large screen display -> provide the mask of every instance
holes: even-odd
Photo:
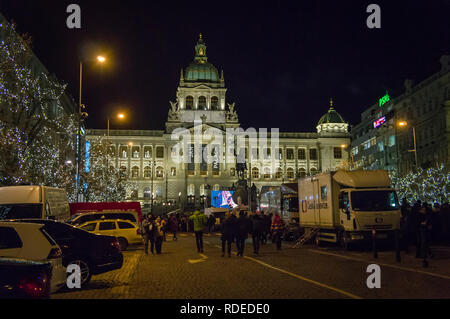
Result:
[[[218,208],[233,208],[237,206],[234,202],[232,198],[234,191],[212,191],[211,194],[211,207]]]

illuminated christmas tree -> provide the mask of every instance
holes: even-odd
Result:
[[[0,185],[14,185],[26,183],[63,187],[73,184],[74,178],[73,166],[66,164],[66,160],[72,158],[76,131],[76,115],[64,109],[61,103],[61,98],[64,93],[66,86],[58,81],[54,76],[49,74],[33,54],[30,48],[30,39],[26,37],[20,37],[15,30],[15,26],[5,22],[0,25],[0,152]]]

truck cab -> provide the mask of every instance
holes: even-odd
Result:
[[[372,236],[372,231],[375,231],[377,238],[383,239],[387,239],[389,234],[394,230],[399,229],[400,213],[400,206],[394,189],[390,188],[368,188],[366,189],[342,188],[339,194],[339,219],[342,233],[341,236],[346,236],[340,241],[354,241],[368,239]]]

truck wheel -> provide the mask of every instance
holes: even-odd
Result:
[[[321,240],[320,239],[319,235],[317,234],[314,239],[315,245],[317,247],[321,247],[323,244]]]
[[[349,248],[349,244],[347,240],[345,239],[347,238],[346,233],[344,230],[340,230],[338,234],[338,240],[340,247],[344,249],[346,252]]]

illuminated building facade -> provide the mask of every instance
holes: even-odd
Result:
[[[110,130],[110,137],[116,156],[114,166],[126,172],[136,187],[127,194],[128,199],[139,200],[148,208],[152,200],[154,205],[168,205],[177,207],[182,205],[203,206],[205,197],[210,196],[208,190],[221,190],[229,188],[238,181],[234,155],[226,153],[227,146],[224,138],[223,152],[218,155],[221,160],[216,163],[177,163],[174,159],[173,146],[178,142],[171,137],[175,130],[182,128],[193,132],[198,123],[202,124],[204,129],[215,128],[225,133],[227,129],[240,127],[235,103],[226,103],[226,89],[223,71],[219,72],[208,60],[205,43],[201,35],[196,45],[194,61],[186,68],[181,70],[179,85],[176,94],[176,102],[170,102],[168,117],[164,130]],[[264,150],[250,147],[247,138],[245,153],[247,168],[246,174],[249,181],[259,189],[265,185],[279,185],[284,182],[294,182],[299,177],[348,165],[348,147],[350,143],[348,125],[332,106],[317,124],[317,132],[299,133],[279,133],[279,160],[275,161],[270,158],[262,156]],[[88,130],[87,137],[106,136],[106,130]],[[208,143],[209,139],[203,136],[203,142]]]
[[[404,84],[404,93],[394,98],[387,93],[361,114],[361,122],[352,128],[351,158],[355,167],[370,169],[386,169],[390,170],[397,169],[402,173],[408,172],[415,167],[414,140],[418,166],[425,168],[449,162],[450,132],[450,56],[442,56],[440,60],[441,70],[416,85],[410,80],[406,80]],[[404,126],[399,126],[399,122],[403,122]]]

